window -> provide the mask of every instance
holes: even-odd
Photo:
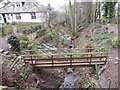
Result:
[[[31,19],[36,19],[36,14],[35,13],[31,13]]]
[[[20,14],[16,14],[16,19],[21,19],[21,18]]]
[[[22,6],[24,6],[25,2],[22,2]]]
[[[16,2],[16,6],[19,7],[20,7],[20,2]]]
[[[0,20],[2,20],[2,16],[0,16]]]
[[[10,20],[10,17],[8,13],[7,16],[8,20]]]

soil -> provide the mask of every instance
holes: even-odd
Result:
[[[40,80],[40,88],[59,88],[59,84],[60,86],[63,81],[66,73],[63,67],[62,69],[58,68],[60,69],[38,69],[36,73],[37,73],[38,77]]]

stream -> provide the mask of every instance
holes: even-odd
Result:
[[[75,88],[77,88],[76,84],[76,80],[77,74],[73,69],[74,68],[68,68],[67,70],[68,74],[67,75],[64,79],[64,81],[59,88],[60,90],[64,90],[66,88],[72,88],[70,89]],[[107,69],[109,65],[107,62],[106,65],[102,66],[103,67],[99,69],[98,74],[99,80],[98,78],[99,83],[99,87],[102,88],[109,88],[109,84],[107,79],[105,78],[103,73],[105,69]]]
[[[73,69],[74,68],[68,68],[67,70],[68,74],[67,75],[64,79],[64,81],[60,87],[59,88],[59,89],[70,88],[75,88],[75,82],[76,74]]]

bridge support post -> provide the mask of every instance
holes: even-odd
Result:
[[[72,68],[72,55],[70,55],[70,65]]]
[[[97,76],[96,79],[99,79],[98,72],[98,66],[99,65],[95,64],[95,72]]]
[[[53,54],[51,57],[52,61],[52,68],[54,65],[53,58]]]

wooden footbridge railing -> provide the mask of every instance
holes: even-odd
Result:
[[[22,55],[23,60],[26,62],[28,62],[32,64],[33,65],[35,65],[33,66],[39,68],[43,68],[58,67],[69,67],[84,66],[86,67],[89,66],[97,65],[95,64],[101,65],[105,64],[107,60],[108,54],[107,52],[87,52],[83,53],[79,52],[74,53],[76,52],[72,53],[68,53],[52,54],[43,54],[35,55],[37,54],[27,55]]]

